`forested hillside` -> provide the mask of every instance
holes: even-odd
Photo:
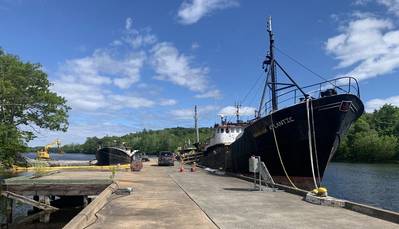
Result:
[[[95,153],[96,150],[100,145],[105,146],[121,146],[123,142],[125,145],[133,148],[134,149],[138,149],[144,152],[152,153],[165,150],[175,151],[177,147],[182,146],[189,142],[194,143],[195,139],[195,128],[187,128],[178,127],[174,128],[168,128],[161,130],[148,130],[144,129],[143,131],[128,134],[120,137],[114,136],[107,136],[102,138],[92,137],[87,138],[84,144],[71,144],[63,146],[64,153]],[[204,142],[212,135],[212,128],[199,128],[200,138],[200,142]]]

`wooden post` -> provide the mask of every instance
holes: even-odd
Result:
[[[52,214],[48,212],[44,213],[46,214],[40,215],[39,221],[43,223],[49,223],[50,221],[50,214]]]
[[[43,223],[49,223],[50,221],[50,213],[46,213],[48,214],[41,215],[39,221]],[[41,201],[38,201],[47,205],[51,206],[50,201],[50,197],[48,196],[40,196],[39,199]]]
[[[39,202],[39,196],[35,195],[34,197],[33,195],[33,200],[34,200],[38,202]],[[40,209],[34,206],[33,209],[34,212],[39,212],[40,210]]]
[[[12,199],[8,199],[7,197],[6,202],[6,209],[7,219],[7,223],[11,224],[13,219],[13,201]]]
[[[85,208],[88,204],[88,196],[83,196],[83,207]]]

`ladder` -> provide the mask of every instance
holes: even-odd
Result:
[[[266,166],[265,163],[260,160],[259,161],[259,168],[260,186],[261,190],[262,185],[261,187],[262,181],[262,177],[264,181],[266,186],[268,186],[274,190],[275,188],[275,183]]]
[[[254,173],[254,187],[256,190],[258,185],[260,192],[262,189],[262,179],[263,179],[266,186],[266,187],[270,187],[274,192],[275,190],[275,183],[266,166],[264,162],[261,161],[261,157],[259,156],[251,156],[249,160],[249,171]],[[257,173],[259,174],[258,178],[260,178],[257,180],[256,172]]]

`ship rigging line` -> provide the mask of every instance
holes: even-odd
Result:
[[[263,73],[264,72],[260,73],[258,77],[254,83],[251,87],[250,90],[249,89],[246,95],[245,95],[243,99],[240,103],[243,104],[244,104],[244,103],[247,98],[251,93],[258,83],[261,78],[262,78],[263,74]],[[229,123],[233,118],[233,116],[230,116],[228,120]],[[253,99],[252,97],[251,101]]]
[[[274,113],[272,112],[271,111],[270,115],[272,130],[274,138],[275,144],[279,158],[281,164],[284,172],[288,180],[292,186],[293,187],[296,189],[298,189],[292,181],[289,176],[286,170],[283,162],[281,156],[278,143],[277,140],[277,139],[274,128],[272,114]]]
[[[241,104],[243,104],[249,95],[253,90],[258,83],[261,78],[262,78],[263,74],[263,72],[259,74],[259,76],[255,82],[247,93],[244,97],[242,101],[241,100]]]
[[[331,82],[327,79],[319,74],[315,72],[300,62],[286,53],[277,47],[275,46],[273,47],[280,53],[288,58],[295,63],[299,65],[311,73],[323,80],[329,83],[333,86],[338,88],[342,90],[342,88]]]

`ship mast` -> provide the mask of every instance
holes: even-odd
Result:
[[[267,88],[271,89],[272,112],[278,110],[278,100],[277,91],[282,90],[288,89],[294,87],[295,87],[303,94],[304,98],[308,98],[310,96],[304,92],[302,88],[298,85],[282,66],[275,60],[274,51],[274,35],[272,31],[272,20],[269,16],[267,24],[267,31],[269,35],[269,50],[266,56],[266,58],[263,62],[263,68],[267,76],[266,82],[263,89],[261,100],[257,114],[257,118],[260,118],[261,116],[265,96]],[[277,80],[276,67],[281,70],[291,83],[278,83]],[[278,88],[277,85],[282,85],[282,87]],[[270,83],[269,80],[269,73],[270,75]]]
[[[236,110],[236,122],[239,123],[240,121],[240,110],[241,104],[237,103],[235,104]]]
[[[267,76],[264,86],[259,107],[257,114],[257,118],[260,118],[261,116],[264,103],[265,96],[267,88],[268,86],[271,90],[272,94],[272,111],[274,111],[278,109],[277,103],[276,86],[276,72],[275,68],[274,47],[274,38],[272,30],[272,25],[271,16],[269,16],[267,23],[267,30],[269,34],[269,50],[266,56],[266,58],[263,62],[263,68]],[[271,74],[271,81],[269,84],[269,74]],[[267,67],[270,66],[270,68]]]
[[[272,19],[270,15],[268,21],[267,26],[267,30],[269,34],[269,53],[268,58],[270,62],[271,85],[272,99],[272,111],[274,111],[278,109],[278,104],[276,92],[276,82],[277,84],[275,67],[274,50],[274,38],[272,30]]]

